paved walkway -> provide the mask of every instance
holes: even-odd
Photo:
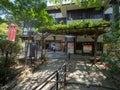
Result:
[[[103,65],[99,63],[95,65],[97,66],[91,66],[88,59],[90,57],[88,56],[72,55],[70,60],[68,60],[68,64],[67,81],[67,86],[66,86],[60,90],[120,90],[120,89],[116,89],[117,87],[114,83],[110,78],[107,78],[107,74]],[[67,58],[66,54],[62,52],[58,52],[54,53],[52,52],[48,52],[48,58],[49,58],[44,64],[40,65],[38,69],[34,72],[32,72],[28,69],[27,69],[22,73],[20,77],[17,78],[16,85],[12,90],[32,90],[33,87],[37,85],[41,82],[53,72],[60,66],[64,63]],[[46,88],[45,90],[47,90]],[[97,68],[98,67],[100,68]]]
[[[28,68],[23,72],[22,73],[19,78],[18,76],[17,79],[16,84],[14,88],[11,89],[13,90],[33,90],[31,89],[35,87],[33,86],[36,86],[41,82],[45,80],[45,78],[46,78],[52,73],[59,67],[63,64],[66,57],[66,54],[62,52],[57,52],[55,53],[51,52],[46,53],[48,54],[48,60],[44,63],[39,66],[35,72],[31,72],[29,68]]]
[[[79,59],[78,56],[73,56],[78,58],[74,58],[69,61],[69,67],[67,81],[68,84],[67,85],[63,90],[118,90],[115,84],[112,80],[113,79],[107,78],[108,76],[108,74],[107,74],[103,65],[104,64],[98,63],[97,62],[96,67],[95,65],[91,66],[91,64],[88,58],[90,57],[85,57],[85,58],[81,56]]]

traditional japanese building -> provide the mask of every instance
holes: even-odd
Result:
[[[50,15],[54,17],[56,21],[56,24],[60,24],[58,23],[65,24],[69,24],[69,23],[78,21],[82,20],[87,21],[91,21],[96,22],[102,20],[108,20],[108,21],[112,20],[112,8],[110,2],[110,0],[103,0],[103,6],[99,9],[97,9],[97,8],[93,6],[93,7],[86,8],[80,7],[77,5],[73,4],[69,4],[69,2],[64,3],[61,7],[56,9],[56,8],[53,4],[49,4],[49,1],[48,3],[49,7],[48,5],[47,11]],[[94,41],[92,37],[90,36],[85,35],[81,36],[80,35],[78,36],[74,36],[75,40],[67,41],[73,43],[74,41],[74,47],[71,47],[75,49],[73,53],[79,53],[83,55],[93,55],[94,53]],[[52,36],[48,36],[48,38],[46,38],[46,42],[50,44],[46,46],[50,46],[52,43],[56,42],[57,51],[58,50],[63,50],[67,52],[65,49],[66,47],[66,42],[67,38],[69,38],[68,36],[64,35],[54,35],[56,40],[54,42],[53,36],[52,38],[53,34]],[[97,44],[97,54],[101,55],[103,51],[103,42],[101,37],[102,37],[101,35],[98,39]],[[67,47],[69,47],[68,44]]]
[[[48,2],[46,3],[48,4],[47,11],[56,21],[55,24],[60,24],[58,23],[64,24],[68,24],[72,22],[76,22],[82,20],[87,21],[91,21],[96,22],[102,20],[108,20],[108,21],[112,20],[112,8],[110,2],[110,0],[103,0],[103,6],[101,8],[97,9],[93,6],[88,8],[78,7],[80,6],[73,4],[68,3],[70,2],[64,2],[62,6],[57,8],[52,4]],[[54,44],[56,45],[56,50],[60,50],[68,52],[69,51],[73,53],[78,53],[82,55],[93,55],[94,53],[94,41],[92,37],[87,35],[86,34],[81,36],[81,35],[74,36],[62,35],[52,35],[54,34],[50,35],[46,38],[45,39],[45,48],[50,50],[51,45]],[[103,48],[103,43],[102,36],[99,36],[97,43],[97,54],[102,54]],[[39,42],[40,42],[41,38],[36,35],[32,35],[31,38]],[[24,38],[25,40],[28,33],[25,29],[23,33]],[[65,49],[69,47],[72,48],[71,50]],[[71,39],[68,39],[69,38]],[[39,44],[40,46],[40,43]],[[75,44],[72,44],[73,43]],[[75,50],[72,50],[73,49]]]

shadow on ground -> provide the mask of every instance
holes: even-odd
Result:
[[[99,62],[94,65],[91,64],[89,60],[90,57],[76,56],[72,56],[70,60],[67,62],[69,63],[68,66],[67,83],[67,85],[65,89],[63,90],[120,90],[120,87],[114,83],[114,81],[111,77],[109,73],[106,72],[108,71],[106,71],[104,66],[103,63]],[[75,58],[76,57],[78,58]]]

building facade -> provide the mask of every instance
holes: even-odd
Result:
[[[75,22],[81,20],[88,21],[92,21],[96,22],[105,19],[103,20],[108,20],[108,21],[112,20],[112,8],[110,4],[110,0],[105,0],[104,4],[103,2],[103,7],[100,9],[96,9],[95,7],[83,8],[79,7],[78,5],[70,4],[67,3],[67,4],[62,5],[62,7],[56,9],[53,5],[49,6],[48,5],[47,12],[54,17],[52,18],[55,18],[56,22],[56,24],[68,24],[72,22]],[[74,51],[75,49],[74,53],[78,53],[82,55],[94,55],[94,39],[93,41],[92,37],[83,35],[84,36],[75,36],[74,47]],[[66,37],[64,34],[63,36],[59,37],[61,36],[56,36],[56,42],[57,48],[60,48],[57,50],[63,50],[67,52],[66,47],[68,48],[69,47],[68,45],[68,41],[66,44]],[[97,54],[100,55],[102,54],[103,50],[103,42],[101,37],[103,36],[100,36],[97,43]],[[47,37],[49,38],[49,39],[46,39],[47,42],[49,42],[53,43],[53,39],[51,38],[51,41],[50,39],[49,37],[50,37],[52,36]]]
[[[96,22],[104,19],[109,21],[112,20],[112,8],[110,4],[110,0],[104,0],[103,7],[100,9],[96,9],[95,7],[83,8],[82,8],[77,5],[73,4],[69,4],[69,2],[65,3],[60,7],[58,8],[54,7],[54,5],[49,3],[48,7],[47,8],[47,12],[56,20],[55,24],[68,24],[72,22],[75,22],[81,20],[88,21],[92,21]],[[94,41],[92,37],[90,36],[82,35],[84,36],[74,36],[74,40],[68,41],[67,42],[67,38],[71,37],[72,36],[62,35],[50,35],[46,38],[45,39],[45,43],[44,48],[50,50],[51,50],[51,47],[54,43],[56,46],[56,50],[61,51],[69,52],[67,51],[69,51],[73,53],[78,53],[82,55],[94,55]],[[101,36],[98,38],[97,47],[97,54],[100,55],[102,54],[103,50],[103,42]],[[40,37],[38,37],[36,35],[30,36],[37,41],[39,46],[37,47],[40,47]],[[23,34],[24,35],[25,35],[24,39],[26,39],[27,34],[28,36],[28,32],[25,28]],[[68,50],[68,46],[69,47],[71,46],[72,49],[70,50]],[[36,40],[36,36],[37,38]],[[72,50],[73,49],[75,50]]]

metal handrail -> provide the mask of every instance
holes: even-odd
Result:
[[[41,83],[34,87],[32,90],[40,90],[46,86],[52,79],[56,78],[56,80],[54,86],[52,88],[56,86],[56,90],[58,90],[58,85],[60,77],[59,74],[61,71],[59,70],[63,70],[63,66],[64,68],[64,79],[63,77],[64,81],[64,86],[66,82],[66,63],[65,63],[62,65],[50,75]]]

